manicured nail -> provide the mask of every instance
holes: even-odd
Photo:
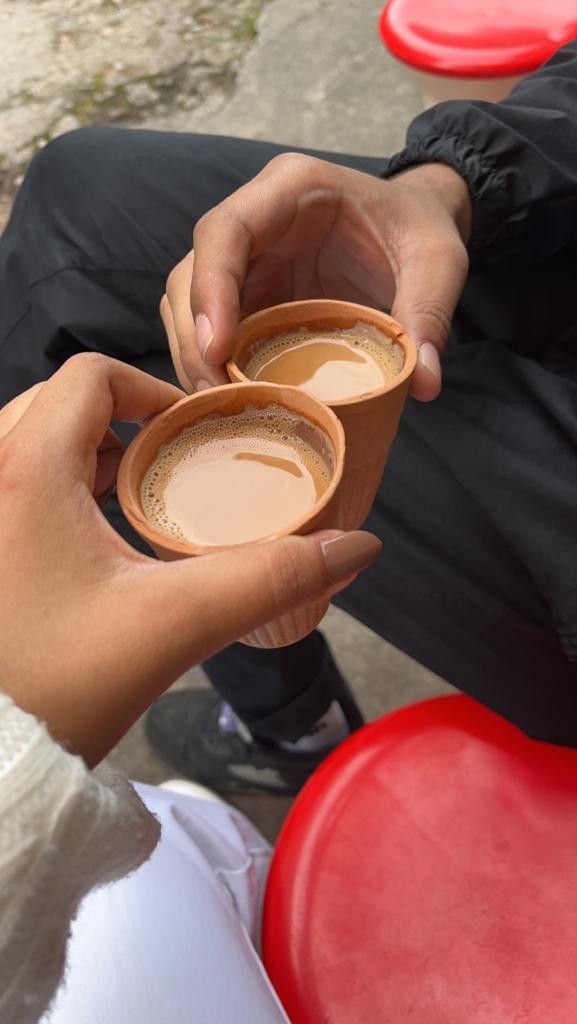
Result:
[[[425,342],[419,347],[418,354],[419,362],[431,373],[438,378],[440,366],[438,350],[436,348],[432,343]]]
[[[328,576],[331,583],[336,583],[356,573],[369,566],[378,556],[382,549],[382,542],[373,534],[363,531],[355,531],[350,533],[346,533],[334,539],[321,542],[321,547],[325,561]]]
[[[195,392],[197,392],[209,389],[215,386],[214,384],[207,380],[203,378],[199,378],[196,382],[195,387]]]
[[[196,318],[195,322],[196,334],[196,341],[202,357],[205,362],[207,353],[213,340],[213,330],[209,318],[204,314],[199,314]]]

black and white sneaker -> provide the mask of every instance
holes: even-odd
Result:
[[[313,752],[302,752],[292,749],[288,750],[271,742],[253,737],[237,718],[231,708],[211,689],[198,688],[171,693],[158,700],[148,712],[145,723],[146,735],[154,750],[181,775],[202,783],[221,794],[257,790],[284,795],[295,795],[333,747]],[[343,702],[342,708],[351,732],[363,724],[361,715],[349,690]]]

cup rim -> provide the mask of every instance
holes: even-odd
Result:
[[[325,299],[301,299],[266,307],[251,314],[241,320],[239,326],[252,323],[262,317],[266,313],[288,309],[311,308],[317,310],[320,315],[324,309],[339,307],[346,313],[364,312],[381,319],[388,336],[403,347],[405,358],[402,370],[389,381],[380,387],[357,395],[331,401],[317,399],[332,408],[342,408],[379,398],[394,390],[407,381],[413,375],[417,361],[417,347],[400,323],[383,311],[376,308],[344,300]],[[233,348],[233,354],[226,363],[227,371],[240,378],[242,382],[257,383],[246,376],[236,361],[236,355]],[[363,316],[359,315],[359,321],[363,322]]]
[[[117,496],[124,515],[136,532],[152,546],[185,556],[212,554],[305,532],[307,523],[318,516],[329,505],[341,483],[345,460],[345,434],[339,419],[326,404],[297,387],[266,382],[247,381],[222,385],[185,396],[149,421],[127,447],[120,464],[117,479]],[[180,431],[188,428],[181,423],[172,435],[163,429],[176,418],[183,406],[205,403],[208,397],[243,392],[247,392],[247,405],[251,400],[251,394],[266,392],[271,396],[270,404],[284,405],[293,413],[295,408],[283,401],[281,395],[277,399],[275,392],[295,394],[301,405],[304,397],[309,405],[320,409],[321,415],[318,419],[301,412],[295,413],[309,420],[328,437],[335,452],[335,470],[328,487],[306,513],[283,528],[253,540],[223,545],[202,545],[181,541],[155,528],[143,511],[140,490],[143,474],[135,478],[137,461],[142,447],[156,434],[161,432],[156,450]],[[332,438],[322,422],[323,417],[328,418],[333,429]],[[217,408],[211,413],[209,409],[198,418],[226,412]],[[194,425],[196,419],[192,419],[189,425]]]

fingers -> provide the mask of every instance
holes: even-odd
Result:
[[[18,396],[0,410],[0,439],[10,432],[9,431],[15,427],[29,407],[40,389],[42,388],[44,382],[40,382]]]
[[[114,489],[119,466],[124,452],[124,446],[113,430],[108,429],[98,449],[97,456],[97,463],[93,487],[93,496],[102,506]]]
[[[348,581],[375,560],[382,548],[381,542],[371,534],[359,531],[349,534],[330,534],[307,537],[290,537],[279,541],[252,545],[198,561],[195,566],[181,562],[178,566],[181,578],[175,585],[190,589],[190,580],[194,575],[194,585],[202,595],[203,617],[203,646],[218,649],[259,626],[295,608],[307,605],[335,591],[343,580]],[[183,627],[191,625],[184,606],[175,601],[172,606]]]
[[[431,245],[421,244],[400,262],[393,316],[402,324],[419,348],[418,361],[410,392],[416,398],[425,402],[436,398],[441,388],[441,368],[439,356],[447,344],[452,318],[464,286],[468,269],[468,261],[466,251],[456,232],[448,231],[447,236]]]
[[[298,246],[304,259],[308,256],[318,229],[324,232],[327,221],[327,195],[331,193],[329,165],[317,159],[289,153],[274,158],[262,172],[199,221],[194,232],[195,261],[191,290],[191,308],[197,327],[199,347],[205,362],[212,366],[224,363],[231,354],[240,313],[240,295],[246,279],[249,262],[289,237],[294,224],[299,223]],[[303,207],[307,207],[307,217],[301,217]],[[321,210],[320,223],[317,227],[317,212]]]
[[[266,173],[262,173],[198,222],[194,234],[195,263],[190,297],[193,315],[199,331],[199,345],[204,361],[212,366],[224,363],[231,353],[240,313],[240,293],[244,283],[250,259],[261,253],[269,241],[275,240],[287,230],[296,213],[297,201],[290,187],[283,182],[269,181]]]
[[[56,735],[63,736],[91,765],[97,763],[140,714],[183,672],[240,637],[296,607],[314,603],[343,586],[378,556],[383,545],[371,534],[359,532],[347,535],[333,531],[306,537],[295,537],[232,549],[224,553],[163,564],[150,560],[129,561],[100,592],[91,623],[91,643],[103,652],[93,678],[84,681],[86,700],[71,702],[63,690],[59,708],[52,698],[49,721]],[[59,720],[67,724],[64,733]]]
[[[207,365],[204,361],[198,346],[198,335],[202,341],[202,320],[200,332],[197,332],[191,308],[191,287],[194,263],[194,253],[192,252],[172,270],[168,278],[166,295],[161,302],[160,311],[178,379],[185,391],[189,392],[229,382],[224,367]]]
[[[164,673],[170,665],[170,674],[175,675],[256,628],[292,609],[312,603],[339,590],[377,558],[383,548],[381,542],[371,534],[360,531],[348,534],[332,531],[305,537],[289,537],[278,541],[240,546],[223,553],[161,565],[151,564],[139,572],[138,609],[134,609],[133,620],[138,623],[139,644],[147,636],[152,649],[143,650],[144,658],[157,660]]]
[[[195,389],[195,384],[184,368],[182,361],[179,342],[177,336],[172,313],[167,295],[165,294],[161,301],[159,309],[165,330],[172,360],[179,383],[186,393],[192,393]]]
[[[31,442],[28,446],[41,456],[49,448],[51,465],[61,464],[67,471],[81,467],[90,469],[88,475],[92,487],[96,468],[95,455],[105,436],[111,420],[137,421],[152,417],[183,397],[183,393],[177,388],[116,360],[93,354],[82,354],[71,358],[50,380],[37,390],[20,421],[19,430]]]
[[[388,183],[388,199],[392,220],[396,215],[400,230],[391,246],[396,287],[393,316],[403,324],[418,346],[419,354],[411,389],[413,396],[426,402],[438,396],[441,385],[441,367],[439,357],[447,344],[451,322],[469,271],[466,245],[470,231],[472,208],[467,185],[456,171],[442,164],[423,164],[407,170]]]
[[[253,310],[274,302],[279,291],[286,298],[315,294],[346,294],[353,284],[355,295],[369,294],[380,303],[390,292],[391,270],[395,281],[394,315],[414,338],[420,351],[412,388],[414,396],[426,401],[438,395],[441,381],[439,354],[446,345],[451,320],[466,278],[468,263],[465,245],[470,217],[468,189],[456,171],[435,165],[412,169],[389,183],[300,154],[285,154],[272,160],[259,175],[200,220],[194,232],[194,251],[172,272],[167,291],[172,320],[164,316],[173,349],[179,349],[181,369],[192,382],[218,383],[210,372],[221,367],[231,353],[242,307]]]
[[[96,469],[93,486],[93,493],[96,500],[102,505],[114,488],[119,465],[125,448],[114,432],[108,427],[98,448]],[[41,389],[45,386],[45,382],[40,382],[17,397],[0,411],[0,439],[5,436],[20,422]]]

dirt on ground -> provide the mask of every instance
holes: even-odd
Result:
[[[225,96],[233,86],[239,61],[256,38],[258,16],[265,0],[169,0],[49,0],[0,0],[0,227],[4,220],[26,165],[37,150],[60,133],[91,123],[146,124],[149,117],[171,129],[171,118],[182,120],[182,111],[192,111],[209,98]]]

